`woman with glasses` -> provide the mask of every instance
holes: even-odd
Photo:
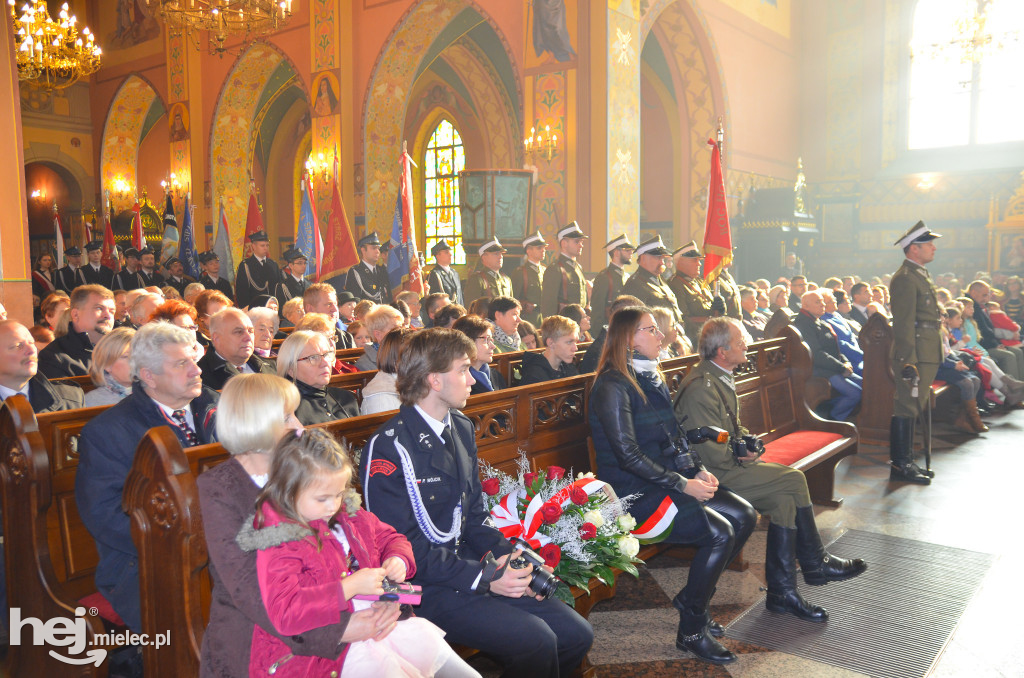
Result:
[[[632,306],[617,311],[611,318],[590,399],[588,414],[599,479],[609,483],[619,496],[637,495],[629,510],[641,526],[657,513],[675,514],[666,542],[691,545],[696,548],[686,585],[672,601],[681,614],[675,647],[708,662],[722,664],[734,662],[737,657],[712,637],[724,635],[723,627],[709,618],[708,605],[723,570],[741,549],[756,524],[757,514],[749,503],[719,486],[716,477],[702,467],[697,456],[690,453],[674,414],[671,396],[657,363],[663,336],[649,308]],[[707,422],[686,421],[686,428],[697,428]]]
[[[362,388],[362,399],[360,410],[363,415],[397,410],[401,404],[396,385],[398,363],[402,349],[407,338],[415,331],[409,328],[394,328],[384,335],[377,353],[377,374]]]
[[[329,386],[335,355],[334,345],[322,334],[309,331],[296,330],[281,344],[277,359],[277,375],[293,381],[301,398],[294,414],[304,426],[358,416],[359,409],[356,397],[352,392],[345,389]]]
[[[492,326],[489,322],[477,316],[469,315],[461,317],[454,323],[452,329],[459,331],[474,341],[476,349],[476,357],[471,360],[470,372],[476,381],[471,388],[471,395],[503,389],[507,387],[504,377],[497,370],[490,366],[495,350],[495,344]]]
[[[194,307],[179,299],[168,299],[157,307],[146,322],[150,322],[163,320],[194,333],[197,340],[195,346],[197,353],[197,359],[204,355],[206,349],[199,340],[197,319],[198,313]]]

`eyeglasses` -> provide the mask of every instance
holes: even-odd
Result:
[[[330,362],[335,355],[335,352],[330,351],[320,354],[312,354],[298,359],[298,361],[307,363],[312,366],[320,366],[326,362]]]
[[[635,330],[638,332],[642,331],[647,332],[653,336],[664,335],[656,325],[651,325],[653,326],[642,327]]]
[[[479,336],[475,340],[482,342],[486,345],[495,345],[495,341],[493,337],[489,336]]]

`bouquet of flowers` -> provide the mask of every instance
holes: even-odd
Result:
[[[615,584],[614,568],[638,577],[637,564],[644,564],[637,556],[641,542],[630,533],[636,528],[636,521],[627,511],[631,497],[618,498],[610,486],[596,478],[593,473],[579,474],[575,479],[564,468],[553,466],[531,472],[528,459],[522,454],[518,463],[519,471],[515,478],[482,462],[484,502],[495,524],[507,538],[518,537],[528,542],[562,582],[555,595],[568,604],[574,605],[574,597],[569,587],[574,585],[586,590],[590,579],[595,577],[610,586]]]

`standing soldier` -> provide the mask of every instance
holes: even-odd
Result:
[[[133,247],[127,247],[124,251],[124,255],[125,265],[123,269],[114,275],[114,289],[129,291],[143,287],[140,279],[138,275],[140,254],[138,250]]]
[[[605,249],[610,258],[610,264],[596,275],[593,284],[593,290],[591,303],[592,309],[591,315],[595,325],[599,326],[608,324],[608,308],[613,300],[620,295],[628,276],[623,267],[629,264],[631,256],[636,247],[629,242],[626,234],[621,234],[606,244]]]
[[[70,295],[73,290],[78,286],[86,284],[83,273],[81,270],[81,252],[79,248],[74,246],[64,251],[64,253],[68,263],[56,271],[56,287]]]
[[[86,246],[86,250],[88,263],[80,269],[87,284],[97,284],[112,290],[113,286],[114,273],[112,269],[102,264],[102,253],[103,243],[99,240],[90,241]]]
[[[526,261],[514,270],[511,277],[515,299],[519,301],[522,307],[521,319],[529,322],[538,328],[542,321],[541,307],[542,301],[542,280],[545,273],[545,267],[541,264],[547,244],[541,233],[538,231],[522,240],[526,255]]]
[[[165,280],[163,276],[157,269],[155,254],[151,247],[146,246],[139,251],[140,259],[140,268],[138,272],[138,277],[142,287],[155,286],[161,288],[165,286]]]
[[[561,229],[557,235],[559,242],[560,254],[556,262],[547,268],[543,277],[542,315],[546,317],[559,314],[563,307],[572,304],[578,304],[584,308],[589,307],[586,281],[578,259],[583,250],[583,240],[587,238],[575,220]]]
[[[284,252],[283,258],[288,264],[282,274],[282,280],[278,283],[275,294],[279,304],[279,311],[283,311],[284,304],[289,300],[296,297],[302,298],[306,289],[311,285],[304,276],[308,262],[306,255],[293,246]]]
[[[464,305],[462,286],[458,272],[451,268],[453,253],[450,245],[445,239],[441,239],[431,248],[431,254],[434,258],[436,263],[428,275],[427,280],[431,293],[445,293],[453,303]]]
[[[476,269],[467,280],[465,292],[465,299],[470,303],[478,298],[485,297],[492,299],[499,296],[513,297],[511,279],[500,271],[503,264],[503,253],[507,251],[495,237],[478,248],[479,262]]]
[[[212,249],[198,255],[198,259],[200,266],[203,270],[198,281],[208,290],[217,290],[221,292],[229,299],[234,299],[234,292],[231,282],[225,278],[219,275],[221,266],[219,257]]]
[[[178,257],[171,257],[165,262],[164,266],[168,273],[166,284],[174,288],[183,298],[185,288],[190,284],[197,282],[193,277],[184,274],[184,265]]]
[[[685,332],[693,346],[697,346],[702,325],[712,314],[713,295],[700,276],[701,253],[693,240],[674,251],[676,273],[668,283],[674,293],[685,320]]]
[[[258,231],[248,236],[252,249],[252,254],[241,262],[238,267],[236,277],[236,304],[238,308],[246,308],[251,304],[252,300],[261,295],[273,295],[281,278],[280,270],[276,262],[269,258],[269,239],[265,231]]]
[[[375,231],[359,239],[358,244],[360,262],[351,268],[348,273],[345,289],[361,300],[369,300],[379,304],[387,304],[391,301],[390,281],[386,268],[377,265],[381,256],[380,239]]]
[[[621,294],[636,296],[645,306],[665,308],[671,312],[676,323],[681,324],[683,320],[675,295],[661,277],[666,268],[665,259],[670,253],[664,245],[659,235],[639,244],[636,251],[638,258],[638,269],[624,284]]]
[[[891,480],[927,485],[935,473],[921,469],[914,463],[913,444],[915,419],[927,407],[931,385],[943,360],[940,315],[935,288],[924,265],[932,261],[937,250],[933,240],[941,236],[931,231],[920,221],[894,244],[903,249],[906,259],[890,281],[893,332],[892,369],[896,384],[894,411],[890,431]]]

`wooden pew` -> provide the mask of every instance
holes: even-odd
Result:
[[[88,393],[96,388],[94,383],[89,375],[80,375],[76,376],[64,377],[54,379],[50,379],[51,383],[60,384],[71,384],[76,385],[83,389],[84,392]]]

